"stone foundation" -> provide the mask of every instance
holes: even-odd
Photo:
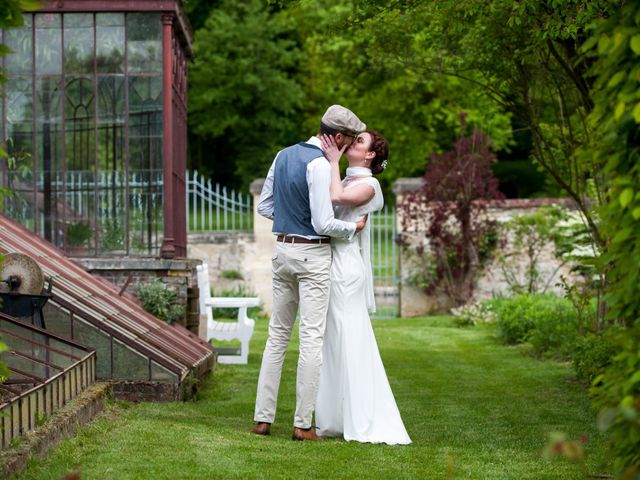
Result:
[[[200,317],[199,312],[196,270],[196,266],[201,264],[201,260],[189,259],[165,259],[125,257],[121,258],[77,258],[73,259],[91,273],[107,279],[125,292],[134,296],[139,285],[159,280],[166,285],[168,289],[176,293],[177,297],[177,303],[185,307],[185,314],[176,322],[198,335]]]
[[[107,383],[97,383],[87,388],[81,395],[54,413],[39,427],[25,434],[18,446],[0,452],[0,478],[8,478],[24,469],[30,457],[34,456],[40,457],[68,437],[75,435],[80,427],[91,420],[104,409],[105,404],[111,393],[111,386]]]

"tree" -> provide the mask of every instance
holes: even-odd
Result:
[[[467,112],[469,121],[492,137],[497,150],[506,149],[512,142],[510,116],[475,86],[464,85],[460,79],[414,69],[390,58],[374,47],[384,25],[376,18],[354,21],[354,14],[358,6],[346,1],[305,0],[298,2],[285,2],[287,8],[284,12],[297,27],[298,41],[305,54],[305,61],[300,64],[300,81],[307,93],[305,111],[309,113],[305,129],[317,128],[317,120],[326,106],[338,102],[354,110],[368,126],[383,133],[390,140],[391,148],[389,165],[380,180],[387,191],[397,177],[422,175],[431,151],[445,152],[455,140],[458,132],[458,115],[461,110]]]
[[[398,65],[418,73],[456,78],[460,83],[460,89],[481,90],[506,112],[522,121],[531,132],[534,159],[577,204],[590,228],[593,241],[601,248],[603,239],[598,227],[596,210],[603,203],[602,162],[587,155],[594,128],[586,119],[594,105],[589,93],[590,83],[588,71],[591,62],[580,49],[588,37],[587,26],[596,19],[607,16],[625,3],[605,0],[564,0],[552,1],[524,0],[517,2],[509,0],[442,0],[434,3],[411,0],[390,3],[373,0],[359,0],[354,3],[350,18],[354,28],[367,29],[370,34],[368,49],[381,63]]]
[[[507,236],[513,237],[509,248],[503,248],[498,258],[501,270],[512,294],[533,293],[545,293],[558,271],[568,260],[562,259],[554,271],[545,278],[539,268],[540,258],[548,243],[559,244],[563,241],[562,228],[557,224],[567,220],[569,216],[563,207],[555,206],[538,209],[532,213],[515,216],[505,223],[503,230]],[[523,263],[518,262],[519,257],[523,259]],[[560,252],[556,252],[557,257],[561,257]]]
[[[461,133],[452,150],[443,154],[433,154],[425,172],[422,191],[407,198],[400,206],[403,232],[411,231],[418,220],[427,216],[426,242],[418,246],[418,254],[423,255],[424,244],[428,252],[427,260],[435,265],[433,276],[427,283],[427,292],[432,293],[439,290],[447,294],[456,306],[465,304],[471,297],[489,234],[495,223],[484,216],[488,201],[504,198],[497,188],[498,183],[491,170],[491,165],[495,160],[488,137],[477,130],[465,137],[466,124],[464,113],[461,117]]]
[[[231,18],[228,28],[216,22],[216,41],[210,40],[211,27],[197,28],[194,46],[204,64],[210,54],[202,55],[200,43],[208,43],[211,51],[219,53],[230,70],[217,77],[192,68],[190,102],[192,109],[191,125],[198,128],[202,122],[196,115],[196,110],[218,123],[214,109],[218,105],[195,91],[217,90],[223,81],[229,89],[249,90],[243,84],[245,67],[239,64],[238,56],[224,54],[236,40],[246,34],[255,37],[250,16],[259,15],[258,23],[264,24],[268,21],[279,25],[280,34],[273,36],[258,34],[259,42],[269,42],[271,38],[284,39],[292,42],[291,50],[299,54],[288,66],[272,62],[271,75],[283,75],[299,87],[298,102],[290,115],[275,111],[271,116],[271,123],[290,122],[288,131],[256,146],[244,136],[233,142],[210,127],[190,130],[192,166],[213,171],[217,180],[235,176],[237,152],[246,157],[247,166],[256,159],[272,158],[276,148],[304,138],[318,130],[318,120],[326,108],[333,103],[341,103],[355,110],[370,127],[383,132],[392,144],[391,162],[381,181],[387,192],[397,177],[421,175],[430,151],[445,151],[456,138],[458,112],[467,111],[471,121],[492,137],[497,150],[507,150],[512,143],[511,116],[476,87],[464,86],[459,79],[432,74],[426,75],[380,57],[371,48],[375,26],[360,26],[351,21],[352,1],[309,0],[299,1],[270,1],[268,7],[248,8],[242,19],[222,0],[210,3],[199,0],[189,0],[186,5],[195,26],[203,25],[203,12],[217,18]],[[264,129],[243,106],[230,101],[224,112],[227,118],[238,115],[244,118],[243,133]],[[263,164],[259,163],[248,168],[247,178],[259,175]],[[209,152],[216,152],[225,162],[208,162]],[[255,150],[251,155],[243,155],[252,145]],[[226,29],[234,30],[229,35],[220,33]],[[242,52],[250,50],[240,45]]]
[[[295,42],[287,38],[289,27],[279,16],[270,12],[260,0],[241,2],[223,0],[219,7],[211,10],[204,26],[195,33],[194,54],[190,75],[190,102],[189,121],[192,134],[191,150],[192,166],[216,173],[217,179],[247,186],[255,177],[265,175],[276,151],[296,139],[303,93],[302,88],[290,74],[294,70],[300,54]]]

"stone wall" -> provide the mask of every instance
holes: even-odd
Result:
[[[49,451],[67,438],[75,435],[81,426],[89,422],[98,414],[103,411],[106,403],[111,394],[111,385],[107,383],[97,383],[90,386],[76,398],[57,410],[40,425],[33,430],[26,433],[20,442],[4,450],[0,456],[0,468],[1,478],[8,478],[17,474],[25,468],[30,458],[42,457]]]
[[[253,196],[254,214],[254,226],[253,233],[233,233],[217,232],[206,234],[190,234],[188,241],[188,257],[199,260],[209,265],[210,283],[214,295],[220,295],[224,292],[233,292],[238,295],[257,296],[261,299],[264,311],[270,312],[272,303],[271,258],[275,242],[275,238],[271,231],[272,222],[257,214],[256,210],[259,196],[265,179],[254,180],[251,186],[251,192]]]
[[[177,294],[177,303],[185,306],[185,314],[177,322],[197,334],[200,321],[199,308],[197,300],[198,294],[197,289],[196,266],[202,263],[195,257],[190,257],[186,259],[170,259],[150,258],[123,257],[119,258],[74,258],[73,260],[81,265],[91,273],[98,275],[108,280],[120,288],[122,292],[135,295],[139,285],[159,280],[166,285],[168,289]]]
[[[260,297],[264,310],[270,314],[272,303],[271,261],[275,240],[271,230],[272,222],[258,215],[256,211],[259,196],[264,180],[259,178],[252,183],[251,190],[254,200],[254,233],[229,233],[189,234],[188,257],[209,264],[210,280],[214,294],[219,295],[225,291]],[[410,285],[407,280],[415,266],[406,250],[399,248],[399,310],[402,318],[449,310],[451,306],[447,298],[441,295],[426,295],[422,289]],[[533,212],[540,207],[559,204],[571,209],[572,205],[567,199],[515,199],[493,204],[486,214],[501,224],[514,216]],[[496,256],[487,263],[476,285],[474,300],[489,298],[493,295],[507,293],[508,287]],[[539,267],[543,277],[549,280],[549,290],[561,294],[561,290],[556,284],[560,276],[575,278],[570,271],[571,265],[560,266],[552,245],[548,244],[541,255]],[[394,187],[397,204],[401,202],[407,193],[419,190],[422,178],[398,179]],[[418,219],[416,239],[424,239],[425,219]],[[401,231],[401,220],[399,211],[398,218],[398,231]],[[522,263],[525,259],[521,258],[513,261]]]
[[[538,208],[559,205],[570,210],[575,210],[574,204],[567,199],[541,198],[543,199],[509,199],[498,202],[491,202],[486,212],[488,218],[496,221],[503,241],[484,266],[476,284],[471,302],[483,300],[493,296],[509,294],[510,284],[506,279],[498,258],[501,248],[510,249],[512,238],[507,237],[499,226],[517,216],[533,213]],[[400,248],[400,316],[406,317],[446,311],[453,306],[443,294],[426,295],[422,289],[413,286],[407,281],[416,267],[413,261],[413,249]],[[555,246],[549,242],[543,248],[539,258],[538,267],[541,279],[547,286],[546,292],[562,294],[562,287],[558,285],[561,275],[570,280],[579,280],[578,275],[571,271],[573,265],[564,262],[555,256]],[[422,178],[411,178],[409,179],[399,179],[394,186],[397,204],[401,204],[408,194],[420,190],[422,183]],[[413,248],[421,242],[425,246],[424,233],[428,227],[426,209],[424,215],[420,215],[413,224],[414,232],[410,234],[410,244]],[[516,271],[518,280],[524,281],[526,258],[523,254],[511,258],[508,266],[512,274]],[[398,232],[402,231],[402,212],[398,210]]]

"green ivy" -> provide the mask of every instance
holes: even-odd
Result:
[[[637,478],[640,474],[640,301],[640,194],[640,3],[628,2],[610,18],[597,24],[593,35],[584,46],[596,60],[594,67],[596,78],[593,91],[594,109],[590,119],[598,127],[599,137],[593,148],[596,156],[606,162],[608,201],[602,211],[602,230],[607,241],[606,250],[602,256],[602,265],[607,274],[608,287],[606,293],[609,321],[623,326],[622,332],[615,339],[617,354],[608,368],[593,381],[594,401],[600,412],[600,426],[609,432],[617,473],[624,478]]]

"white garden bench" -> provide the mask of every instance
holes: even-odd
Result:
[[[199,292],[199,304],[201,314],[206,313],[207,319],[207,342],[212,339],[228,341],[237,339],[241,342],[240,354],[218,354],[218,363],[229,364],[248,364],[249,343],[253,334],[255,322],[247,316],[247,308],[260,305],[259,297],[211,297],[208,265],[205,263],[197,267],[197,277]],[[212,312],[212,308],[238,308],[237,322],[214,321]]]

